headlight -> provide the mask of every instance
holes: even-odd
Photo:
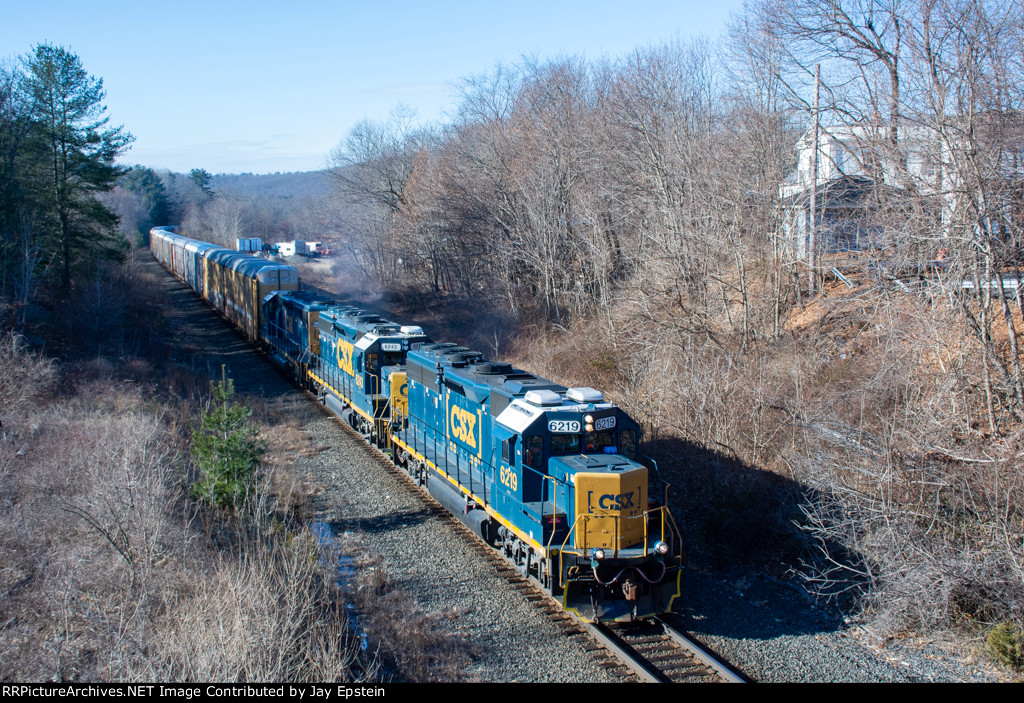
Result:
[[[669,545],[662,541],[658,541],[654,546],[654,551],[660,555],[664,555],[668,553],[669,549]]]
[[[598,560],[602,560],[605,558],[605,554],[604,550],[599,548],[594,550],[593,554],[594,558]]]
[[[594,419],[593,416],[588,414],[584,418],[585,423],[589,424],[593,423]]]

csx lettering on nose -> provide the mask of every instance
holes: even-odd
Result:
[[[477,445],[475,434],[475,426],[477,419],[475,414],[460,407],[454,406],[451,411],[451,431],[453,436],[471,447],[475,449]]]
[[[612,494],[605,494],[600,497],[599,502],[599,508],[607,510],[622,510],[633,506],[633,492],[628,493],[620,494],[616,495]]]

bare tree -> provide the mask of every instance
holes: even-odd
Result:
[[[343,143],[331,153],[332,174],[343,192],[358,197],[366,197],[392,212],[397,212],[408,204],[405,197],[405,187],[417,155],[422,149],[429,148],[432,136],[430,129],[417,125],[414,111],[403,105],[398,105],[383,122],[363,120],[354,127]]]

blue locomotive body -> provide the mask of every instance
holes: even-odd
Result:
[[[410,350],[430,341],[419,326],[402,326],[349,306],[334,306],[320,312],[317,324],[320,350],[310,358],[308,377],[323,402],[341,415],[365,436],[378,441],[389,434],[392,403],[404,404],[404,386],[392,387],[392,375],[396,367],[402,367]]]
[[[397,463],[404,465],[434,496],[488,542],[502,550],[525,574],[537,578],[564,606],[587,620],[612,621],[642,618],[669,610],[679,591],[679,537],[667,509],[652,500],[652,487],[660,494],[665,487],[636,460],[640,427],[592,388],[566,388],[502,362],[488,361],[479,353],[449,343],[423,346],[407,355],[408,415],[394,415],[391,440]]]
[[[284,367],[291,367],[299,378],[305,377],[304,369],[311,355],[315,355],[319,349],[319,337],[317,325],[320,313],[336,305],[331,299],[318,293],[305,290],[290,291],[275,291],[266,296],[261,303],[263,312],[262,317],[261,340],[268,349],[274,350],[273,361]]]

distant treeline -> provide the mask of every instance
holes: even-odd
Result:
[[[213,176],[210,186],[219,192],[229,192],[245,196],[298,199],[322,196],[328,192],[330,184],[330,178],[327,171],[262,174],[220,174]]]

